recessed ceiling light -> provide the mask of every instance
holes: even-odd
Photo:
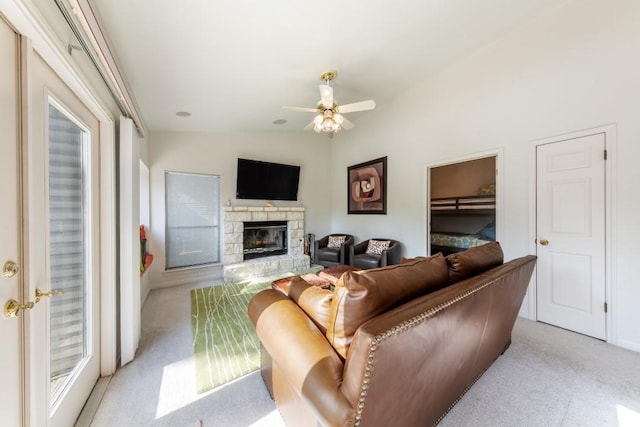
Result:
[[[286,123],[288,121],[285,119],[277,119],[272,122],[275,125],[281,125]]]
[[[184,111],[180,111],[176,113],[176,116],[181,117],[187,117],[191,116],[191,113],[189,112]]]

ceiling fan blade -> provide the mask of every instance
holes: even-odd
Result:
[[[321,98],[321,102],[325,109],[326,108],[332,108],[334,102],[333,95],[333,88],[328,85],[319,85],[320,92]]]
[[[337,107],[339,112],[344,114],[345,113],[354,112],[358,111],[373,110],[377,104],[372,100],[363,101],[344,105]]]
[[[312,121],[302,130],[312,130],[314,129],[314,125],[315,125],[314,121]]]
[[[342,123],[341,122],[341,127],[347,130],[353,129],[355,126],[355,124],[347,119],[345,117]]]
[[[317,108],[299,107],[284,106],[281,108],[291,110],[291,111],[308,112],[316,113],[318,112]]]

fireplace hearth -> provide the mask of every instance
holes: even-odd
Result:
[[[260,222],[244,222],[243,241],[243,256],[244,260],[277,255],[287,254],[288,250],[287,245],[287,221],[264,221]]]

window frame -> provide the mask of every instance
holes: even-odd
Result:
[[[221,196],[220,192],[221,188],[221,175],[170,170],[164,170],[164,183],[165,189],[164,206],[165,222],[164,226],[165,238],[165,271],[172,271],[213,266],[221,264],[222,254],[222,233]],[[175,228],[170,223],[169,188],[168,181],[172,175],[195,176],[211,178],[215,179],[214,199],[217,194],[216,200],[210,200],[214,206],[211,212],[214,217],[213,224],[205,227],[214,229],[214,236],[217,232],[216,241],[212,243],[215,250],[216,258],[205,262],[192,263],[176,265],[170,265],[170,247],[173,243],[171,235],[171,230]]]

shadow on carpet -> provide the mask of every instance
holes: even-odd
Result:
[[[272,281],[285,277],[322,270],[321,265],[310,269],[293,273],[293,272],[236,283],[224,284],[191,290],[192,329],[197,392],[202,393],[234,380],[258,369],[260,365],[260,344],[247,313],[248,302],[254,294],[271,286]]]

